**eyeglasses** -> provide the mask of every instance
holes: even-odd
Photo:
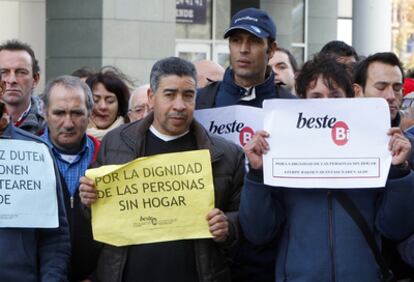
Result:
[[[128,112],[133,113],[139,113],[144,112],[148,109],[148,105],[146,104],[138,106],[134,107],[136,108],[130,109],[128,111]]]

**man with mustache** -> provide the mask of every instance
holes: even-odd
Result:
[[[28,44],[15,40],[9,40],[0,46],[0,71],[2,80],[6,82],[6,88],[2,99],[6,106],[8,114],[10,115],[11,119],[15,126],[36,135],[40,135],[43,133],[45,122],[41,112],[42,109],[41,102],[38,96],[33,96],[33,90],[38,85],[40,78],[40,71],[38,63],[33,50]]]
[[[127,282],[140,280],[146,281],[193,282],[231,282],[228,264],[224,254],[228,247],[234,244],[239,236],[239,227],[237,221],[240,191],[243,181],[245,160],[241,150],[238,146],[219,137],[210,135],[192,116],[195,107],[197,75],[194,65],[180,58],[170,57],[157,61],[152,68],[150,78],[149,105],[154,111],[140,121],[123,125],[109,132],[104,138],[95,165],[124,164],[140,157],[164,153],[179,152],[200,149],[208,149],[211,155],[215,197],[215,208],[206,215],[206,220],[213,238],[200,240],[186,240],[116,247],[104,244],[98,261],[97,274],[99,281]],[[89,207],[98,199],[93,179],[81,178],[80,193],[82,203]]]
[[[95,159],[100,143],[96,138],[85,134],[93,105],[93,100],[91,91],[87,84],[76,77],[66,75],[56,78],[47,84],[43,97],[45,117],[47,122],[47,128],[42,137],[48,144],[55,157],[62,178],[64,199],[71,233],[72,252],[69,276],[71,281],[82,281],[90,275],[94,268],[94,263],[97,253],[93,239],[90,223],[81,213],[78,189],[80,176],[84,176],[86,170]]]

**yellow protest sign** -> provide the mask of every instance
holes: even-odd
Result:
[[[92,206],[92,227],[95,240],[117,246],[158,242],[186,239],[211,238],[207,223],[206,216],[214,207],[214,192],[210,154],[208,150],[197,150],[177,153],[163,154],[140,158],[123,165],[110,165],[86,171],[86,176],[94,180],[97,189],[98,199]]]

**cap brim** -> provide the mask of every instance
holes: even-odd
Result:
[[[260,38],[266,38],[270,36],[268,33],[261,29],[257,27],[250,25],[238,25],[240,26],[235,26],[230,28],[225,32],[224,37],[225,38],[229,37],[233,30],[240,29],[247,31]]]

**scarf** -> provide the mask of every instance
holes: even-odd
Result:
[[[118,116],[118,117],[108,128],[104,129],[98,129],[91,119],[90,121],[87,130],[87,134],[91,135],[101,141],[102,139],[106,134],[108,132],[112,130],[125,123],[124,119],[122,116]]]

